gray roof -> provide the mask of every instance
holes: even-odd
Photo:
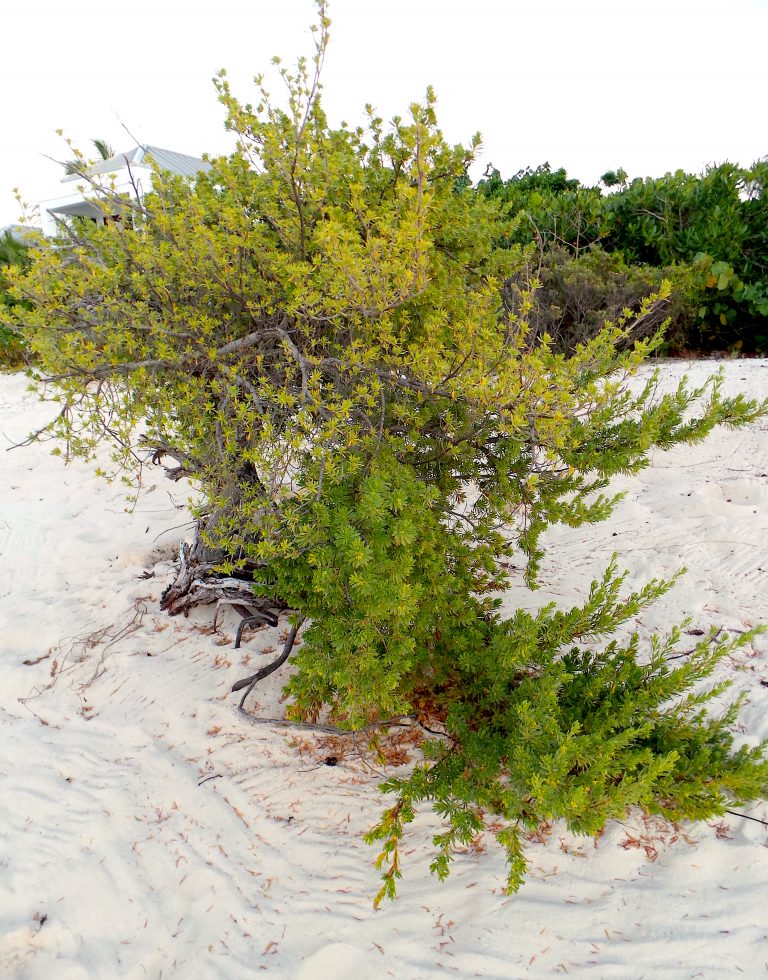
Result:
[[[146,156],[150,156],[157,166],[164,170],[183,176],[193,176],[202,171],[209,171],[211,164],[199,158],[154,146],[145,145]]]
[[[210,164],[200,158],[150,145],[145,144],[136,146],[124,153],[119,153],[106,160],[100,160],[88,168],[87,173],[91,174],[110,173],[128,166],[132,167],[141,166],[148,169],[150,165],[149,156],[160,169],[182,176],[191,177],[202,171],[210,170]],[[73,177],[77,179],[76,173]]]

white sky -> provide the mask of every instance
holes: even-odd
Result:
[[[408,0],[331,0],[332,39],[324,76],[325,104],[332,121],[359,122],[363,104],[370,100],[385,119],[405,111],[409,102],[422,98],[427,83],[436,87],[441,125],[449,140],[464,143],[479,129],[484,137],[476,177],[490,161],[505,175],[547,161],[590,183],[605,171],[622,165],[631,176],[657,176],[678,168],[698,172],[707,164],[728,160],[747,165],[768,152],[768,0]],[[118,151],[134,145],[121,123],[140,141],[195,154],[227,150],[222,113],[210,80],[218,67],[227,67],[235,92],[247,101],[253,93],[251,76],[267,69],[273,53],[292,63],[299,53],[312,53],[308,26],[316,19],[312,0],[105,0],[4,0],[0,5],[0,140],[0,226],[19,218],[11,188],[18,186],[29,203],[57,195],[60,170],[45,155],[63,160],[69,153],[54,131],[60,127],[85,151],[92,137],[106,138]]]

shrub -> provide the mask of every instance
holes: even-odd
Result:
[[[12,307],[16,302],[8,291],[9,284],[5,270],[14,265],[23,267],[28,264],[27,247],[12,236],[10,232],[6,232],[0,239],[0,307]],[[19,333],[5,324],[0,323],[0,368],[17,368],[25,362],[25,346]]]
[[[589,342],[603,330],[606,323],[631,314],[635,320],[633,330],[618,342],[621,349],[629,349],[637,339],[654,337],[673,313],[677,317],[678,296],[655,303],[642,318],[638,317],[644,301],[662,289],[664,271],[644,266],[629,266],[620,254],[609,254],[596,245],[576,256],[558,245],[530,253],[525,265],[504,283],[503,300],[510,311],[519,312],[524,301],[531,305],[526,317],[530,329],[529,342],[548,335],[553,348],[568,355],[574,354],[579,346]]]
[[[690,295],[697,300],[689,337],[702,349],[732,347],[763,351],[768,341],[768,250],[765,232],[768,205],[764,190],[768,174],[768,163],[757,163],[750,170],[727,163],[707,168],[700,176],[678,171],[656,179],[634,180],[623,190],[606,198],[606,232],[603,242],[607,250],[619,250],[632,262],[639,261],[662,266],[676,264],[692,266],[698,280]]]
[[[526,168],[505,181],[497,170],[478,183],[477,190],[480,195],[499,204],[514,221],[508,234],[507,243],[515,242],[524,245],[535,239],[540,249],[559,248],[571,252],[576,256],[600,241],[604,234],[605,200],[599,188],[582,186],[578,180],[568,177],[563,167],[553,172],[546,162],[534,169]]]
[[[729,799],[750,800],[765,790],[768,767],[763,748],[734,752],[727,719],[712,719],[701,708],[711,694],[690,693],[734,644],[706,644],[680,669],[666,663],[677,633],[642,650],[637,637],[624,644],[601,641],[671,584],[656,581],[628,594],[613,562],[582,608],[500,616],[498,594],[509,582],[510,556],[524,559],[531,588],[542,556],[541,533],[554,522],[577,526],[607,517],[617,498],[605,494],[612,476],[647,466],[650,450],[702,439],[716,424],[743,426],[768,410],[768,406],[722,396],[717,380],[656,398],[653,380],[635,394],[626,383],[637,366],[663,342],[658,335],[627,344],[636,321],[654,313],[653,298],[578,344],[568,358],[544,335],[533,341],[527,318],[534,300],[521,289],[515,310],[502,302],[501,285],[524,259],[499,204],[473,192],[464,178],[473,151],[447,145],[437,126],[433,93],[388,128],[369,110],[367,129],[330,128],[318,95],[328,24],[323,3],[315,60],[281,72],[290,93],[285,109],[274,105],[262,88],[254,108],[236,101],[223,75],[217,85],[238,149],[193,182],[158,173],[153,196],[133,203],[133,222],[71,229],[68,246],[38,254],[31,272],[14,275],[16,295],[31,302],[24,332],[61,404],[50,430],[74,453],[91,457],[99,440],[110,439],[117,469],[136,475],[148,458],[170,457],[202,489],[207,540],[227,551],[226,569],[259,564],[257,591],[281,597],[308,625],[289,686],[292,718],[308,718],[325,710],[342,727],[375,726],[402,712],[426,724],[425,765],[383,787],[398,796],[369,837],[382,842],[383,893],[392,895],[400,870],[397,843],[417,804],[430,804],[447,820],[433,869],[444,876],[452,847],[492,821],[510,860],[510,888],[524,876],[521,834],[541,821],[562,818],[576,831],[591,833],[635,803],[674,819],[720,813]]]
[[[673,296],[671,349],[713,350],[721,349],[768,350],[768,243],[765,230],[768,226],[768,162],[759,162],[747,170],[728,163],[710,167],[698,176],[679,171],[656,178],[628,180],[624,170],[608,171],[601,179],[606,186],[619,188],[607,196],[597,187],[584,187],[562,169],[552,171],[549,164],[521,171],[506,181],[495,170],[476,186],[479,194],[500,204],[514,221],[506,241],[523,245],[533,236],[544,254],[553,251],[572,255],[577,259],[598,246],[635,271],[627,279],[648,277],[656,282],[669,277],[679,284]],[[562,257],[553,261],[561,266],[567,263]]]
[[[5,368],[16,368],[22,366],[24,362],[24,347],[17,333],[4,326],[0,326],[0,369]]]

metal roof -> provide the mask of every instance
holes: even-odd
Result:
[[[210,169],[210,164],[200,158],[155,146],[145,144],[136,146],[126,152],[116,154],[108,159],[99,161],[88,167],[86,173],[92,175],[110,173],[129,167],[141,166],[149,170],[150,164],[149,156],[159,168],[181,176],[192,177],[198,173]],[[64,180],[82,179],[82,175],[74,174],[69,176]]]
[[[211,164],[199,158],[154,146],[146,145],[143,148],[146,156],[150,156],[159,168],[183,176],[195,176],[198,172],[210,170]]]

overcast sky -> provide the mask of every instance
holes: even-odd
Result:
[[[385,119],[402,112],[431,84],[436,88],[441,126],[451,142],[466,142],[477,129],[484,135],[475,177],[491,162],[505,175],[547,161],[590,183],[605,171],[623,166],[630,176],[657,176],[679,167],[696,173],[708,164],[729,160],[747,165],[768,153],[768,0],[378,0],[331,0],[332,38],[324,76],[325,104],[332,121],[359,122],[363,103],[371,101]],[[292,62],[299,53],[312,53],[309,26],[316,19],[312,0],[133,0],[124,4],[86,0],[5,0],[0,7],[3,52],[0,61],[0,226],[18,219],[13,186],[31,203],[56,195],[61,172],[47,157],[67,158],[67,148],[54,133],[61,127],[84,150],[92,137],[106,138],[118,151],[130,148],[134,140],[194,154],[225,151],[228,143],[211,80],[218,67],[227,67],[235,92],[248,100],[253,75],[268,68],[273,53]]]

